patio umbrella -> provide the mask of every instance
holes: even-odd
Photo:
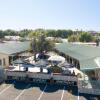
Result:
[[[25,68],[31,67],[35,66],[21,59],[18,59],[14,61],[13,60],[13,64],[18,64],[19,68],[20,71],[20,68],[24,67]]]
[[[59,65],[58,64],[65,61],[65,58],[61,56],[57,55],[52,55],[54,56],[50,56],[48,59],[49,62],[50,60],[51,64],[55,65]]]
[[[49,63],[45,60],[40,60],[36,62],[35,66],[38,67],[46,67],[48,64]]]
[[[61,56],[55,55],[50,57],[47,59],[50,61],[65,61],[65,58]]]
[[[67,68],[71,67],[71,63],[70,65],[66,60],[64,63],[60,63],[59,66],[59,67],[63,67]]]
[[[13,64],[21,64],[33,66],[35,64],[32,64],[29,62],[25,60],[20,59],[16,59],[18,60],[13,61]]]
[[[18,59],[14,61],[13,60],[13,64],[25,64],[26,62],[25,61],[21,59]]]

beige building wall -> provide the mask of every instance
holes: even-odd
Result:
[[[0,65],[4,67],[5,68],[7,68],[9,65],[9,55],[4,54],[0,53]]]

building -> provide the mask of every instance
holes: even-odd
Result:
[[[62,43],[60,44],[56,44],[56,47],[55,48],[58,53],[66,58],[69,63],[73,65],[77,68],[82,72],[84,73],[84,75],[82,79],[79,79],[79,80],[78,84],[79,82],[78,89],[79,87],[79,92],[84,93],[99,95],[100,95],[100,47],[96,47],[87,45],[79,44],[66,43]]]
[[[0,64],[2,67],[3,65],[5,69],[6,68],[10,65],[12,61],[16,59],[20,56],[22,56],[26,55],[26,54],[28,51],[30,44],[29,42],[12,42],[10,43],[0,43]]]
[[[3,80],[4,82],[4,68],[3,70],[2,66],[0,66],[0,82],[1,84]]]
[[[15,41],[20,40],[21,37],[19,36],[5,36],[5,39],[10,40],[11,40]]]
[[[79,69],[83,71],[89,70],[87,71],[94,70],[92,71],[96,70],[95,71],[100,69],[100,47],[95,47],[86,45],[78,44],[67,43],[64,43],[60,44],[56,44],[56,50],[62,55],[66,57],[67,61],[75,66]]]
[[[32,65],[31,63],[26,61],[22,59],[15,60],[13,63],[15,63],[7,69],[5,69],[5,80],[9,80],[7,81],[11,80],[29,82],[47,83],[54,84],[62,84],[66,85],[72,83],[73,85],[77,85],[77,78],[75,74],[74,76],[71,72],[70,75],[71,76],[65,75],[66,74],[60,72],[56,72],[56,73],[49,69],[52,65],[52,63],[48,62],[49,60],[52,61],[50,60],[54,61],[57,60],[59,62],[60,60],[60,63],[66,60],[64,59],[66,58],[59,56],[55,55],[54,57],[54,54],[52,58],[50,57],[49,57],[50,59],[49,58],[47,62],[47,60],[40,60],[36,62],[35,61]],[[33,61],[33,56],[28,58],[26,58],[30,60],[31,57]]]
[[[28,68],[24,69],[25,66],[23,67],[24,66],[20,67],[19,65],[18,69],[10,70],[11,69],[6,69],[5,72],[5,79],[8,80],[13,80],[11,79],[17,80],[29,82],[39,82],[41,83],[46,82],[44,83],[49,82],[51,84],[63,84],[67,85],[68,83],[72,83],[76,86],[78,86],[78,92],[82,93],[86,93],[91,94],[100,95],[100,47],[95,47],[87,45],[80,44],[64,43],[59,43],[61,44],[56,44],[55,48],[57,52],[65,58],[69,64],[74,66],[74,69],[80,69],[76,72],[81,71],[83,75],[84,72],[84,76],[82,76],[82,79],[80,75],[78,78],[78,73],[74,75],[70,74],[71,75],[52,73],[48,73],[45,68],[46,73],[43,73],[43,71],[39,71],[41,70],[32,65],[32,66],[32,68],[26,69]],[[13,57],[19,55],[24,51],[26,50],[25,47],[23,51],[21,48],[20,53],[18,49],[16,53],[9,53],[12,55],[8,55]],[[73,68],[72,66],[71,70]],[[25,46],[20,46],[23,47]],[[13,52],[15,52],[14,50]],[[30,66],[31,67],[30,65],[27,66]]]
[[[93,46],[96,46],[96,43],[94,42],[83,42],[85,43],[81,42],[73,42],[73,44],[81,44]]]

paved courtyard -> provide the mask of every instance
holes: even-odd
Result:
[[[33,84],[26,83],[20,82],[15,82],[11,81],[13,82],[1,84],[0,87],[0,100],[93,100],[90,95],[90,99],[89,96],[89,95],[84,96],[82,95],[83,96],[78,96],[77,88],[73,87],[73,88],[61,85],[55,85],[39,84],[38,83],[36,84],[37,83]],[[100,99],[94,99],[96,100],[100,100]]]

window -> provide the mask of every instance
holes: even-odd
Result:
[[[5,59],[3,57],[3,64],[5,67]]]
[[[2,60],[0,58],[0,65],[2,65]]]
[[[12,76],[7,76],[8,81],[9,80],[12,79]]]
[[[29,79],[32,83],[33,79],[33,78],[29,78]]]

